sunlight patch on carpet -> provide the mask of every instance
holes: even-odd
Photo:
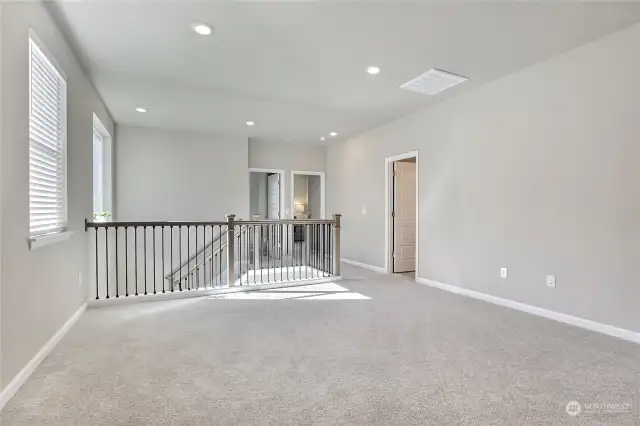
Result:
[[[237,292],[215,295],[207,297],[207,299],[232,300],[281,300],[288,299],[311,300],[370,300],[371,298],[359,293],[352,292],[347,288],[332,282],[321,283],[272,289],[257,290],[242,292]]]

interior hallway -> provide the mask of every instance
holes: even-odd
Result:
[[[427,287],[403,277],[385,275],[344,264],[342,287],[371,298],[364,300],[222,300],[203,298],[89,310],[7,405],[1,417],[2,425],[227,424],[561,424],[574,420],[565,413],[566,402],[627,402],[640,388],[640,346],[621,340]],[[584,417],[579,420],[617,424],[637,424],[637,413]]]

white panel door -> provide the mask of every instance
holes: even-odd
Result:
[[[268,200],[267,219],[280,219],[280,174],[276,173],[268,176],[267,188],[268,192]],[[280,252],[282,244],[279,225],[268,225],[268,231],[267,240],[270,247],[268,252],[271,257],[278,259],[280,258]]]
[[[416,233],[416,163],[406,162],[394,162],[395,175],[394,182],[394,241],[393,272],[404,272],[415,271]]]
[[[276,173],[268,176],[268,200],[267,219],[280,219],[280,174]]]

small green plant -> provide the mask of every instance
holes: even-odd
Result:
[[[106,211],[99,213],[94,212],[93,215],[94,221],[103,221],[101,222],[107,221],[107,219],[111,216],[110,212]]]

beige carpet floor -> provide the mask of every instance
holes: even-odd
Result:
[[[410,425],[639,424],[638,403],[629,411],[609,413],[584,412],[572,418],[564,410],[568,402],[627,404],[640,396],[640,346],[549,320],[433,289],[402,277],[383,275],[345,265],[343,286],[350,291],[297,290],[269,292],[264,299],[228,299],[204,298],[89,310],[1,412],[2,425],[313,425]],[[370,297],[353,299],[355,293]]]

